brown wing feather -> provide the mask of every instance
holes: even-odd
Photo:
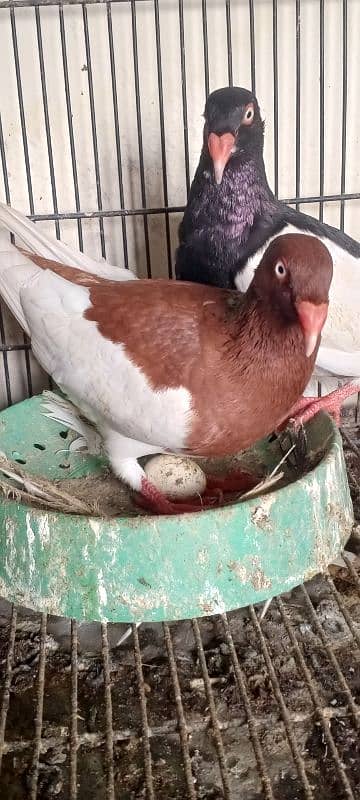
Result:
[[[187,453],[204,455],[223,455],[239,451],[271,431],[281,422],[301,393],[311,374],[315,357],[306,360],[303,350],[303,335],[297,322],[284,338],[283,330],[277,330],[268,314],[261,314],[257,306],[239,297],[237,293],[198,284],[157,280],[114,282],[50,260],[22,251],[29,258],[41,268],[51,270],[71,282],[90,288],[90,306],[83,315],[95,323],[103,336],[116,344],[122,344],[131,360],[144,372],[155,391],[183,386],[189,390],[193,399],[194,419],[186,444]]]
[[[73,283],[85,286],[90,288],[90,286],[101,284],[105,279],[76,268],[70,267],[54,260],[48,259],[19,247],[16,247],[20,252],[39,267],[44,270],[50,270]]]
[[[224,291],[212,287],[162,280],[154,281],[141,280],[114,285],[109,283],[91,287],[90,292],[91,307],[85,312],[86,318],[95,322],[104,337],[115,343],[122,343],[131,359],[145,372],[153,387],[157,389],[190,385],[192,376],[205,366],[208,330],[212,319],[211,314],[218,313],[224,302]],[[214,344],[214,350],[219,349],[220,342]],[[221,327],[218,331],[222,339]]]

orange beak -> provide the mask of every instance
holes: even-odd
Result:
[[[235,138],[233,134],[229,133],[225,133],[220,136],[214,133],[210,133],[208,140],[208,147],[211,158],[213,162],[215,179],[217,185],[220,185],[222,180],[224,169],[229,160],[233,150],[235,142]]]
[[[316,304],[312,303],[309,301],[301,301],[295,304],[297,312],[304,335],[306,356],[310,357],[313,353],[326,320],[328,311],[328,303]]]

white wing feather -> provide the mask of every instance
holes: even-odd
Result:
[[[84,311],[91,305],[87,288],[70,282],[50,271],[42,271],[36,283],[21,290],[20,300],[27,323],[30,330],[34,355],[44,369],[90,422],[95,424],[102,435],[105,428],[113,430],[126,439],[136,441],[151,447],[149,452],[158,452],[163,449],[178,453],[185,446],[191,415],[191,397],[189,391],[183,387],[158,391],[153,389],[141,369],[134,364],[121,344],[115,344],[101,335],[95,323],[84,318]],[[148,453],[146,446],[142,454]]]
[[[30,331],[21,305],[20,298],[21,291],[34,284],[39,278],[43,271],[14,246],[8,234],[10,233],[16,236],[27,250],[43,257],[63,263],[69,266],[77,267],[85,271],[111,280],[122,281],[136,280],[136,276],[131,271],[108,264],[104,261],[99,262],[59,241],[52,237],[44,236],[39,228],[23,214],[0,202],[0,294],[25,332],[30,336]]]
[[[129,270],[112,265],[104,261],[97,261],[53,237],[45,236],[37,225],[32,222],[23,214],[0,202],[0,226],[16,236],[22,241],[25,248],[45,258],[61,262],[66,265],[79,268],[85,271],[111,280],[122,281],[135,280],[136,276]],[[16,252],[9,240],[5,250]],[[5,249],[2,238],[0,250]]]
[[[81,416],[79,409],[73,403],[61,396],[46,389],[43,393],[44,402],[42,404],[42,411],[43,415],[74,431],[80,436],[72,442],[69,448],[70,451],[85,449],[92,455],[98,455],[102,453],[102,440],[95,427],[86,422]]]

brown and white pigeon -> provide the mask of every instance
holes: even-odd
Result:
[[[214,496],[183,504],[171,502],[150,483],[137,459],[158,452],[201,457],[224,456],[238,453],[279,426],[290,413],[312,373],[328,308],[328,298],[332,275],[332,259],[326,247],[314,237],[290,235],[274,240],[264,255],[246,294],[198,284],[159,280],[132,280],[126,271],[119,271],[113,280],[114,268],[88,261],[81,255],[76,267],[71,266],[74,255],[65,247],[54,241],[50,259],[46,243],[36,230],[31,240],[34,225],[16,211],[0,205],[0,223],[21,238],[27,248],[20,251],[9,241],[5,253],[0,253],[0,294],[30,338],[35,357],[85,419],[97,430],[115,474],[129,485],[152,511],[165,514],[199,510],[214,502]],[[248,489],[254,478],[234,474],[218,488],[210,478],[209,489]]]

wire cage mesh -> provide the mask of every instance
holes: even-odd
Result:
[[[4,668],[4,685],[0,721],[0,786],[3,797],[80,799],[131,798],[237,800],[240,796],[248,800],[312,800],[316,797],[352,800],[359,798],[359,747],[360,583],[358,571],[348,558],[334,580],[330,575],[305,588],[300,586],[295,597],[275,600],[271,614],[262,624],[252,606],[245,611],[199,621],[161,625],[146,631],[133,627],[130,647],[116,648],[116,626],[103,624],[92,637],[93,653],[81,649],[82,630],[74,620],[63,625],[61,648],[55,620],[13,609],[6,642],[1,642],[1,657]]]
[[[25,212],[45,230],[92,255],[134,270],[141,276],[172,276],[178,226],[200,151],[204,100],[210,90],[230,83],[253,88],[266,121],[265,158],[269,180],[277,196],[357,237],[356,221],[359,210],[358,121],[359,74],[357,60],[360,6],[357,0],[93,0],[0,0],[0,198]],[[359,715],[360,613],[358,572],[349,560],[339,580],[323,578],[320,600],[301,587],[295,611],[280,599],[263,627],[252,607],[243,616],[164,626],[155,633],[156,645],[149,645],[146,632],[133,627],[131,644],[121,657],[113,626],[101,625],[96,646],[101,655],[84,658],[81,643],[83,631],[74,621],[65,623],[13,609],[3,609],[0,643],[3,691],[0,718],[0,789],[4,797],[116,798],[268,798],[359,798]],[[40,390],[48,380],[32,357],[30,345],[4,307],[0,313],[0,408]]]
[[[257,93],[266,122],[265,157],[270,182],[277,195],[355,236],[359,203],[356,112],[359,80],[356,59],[360,12],[357,0],[248,0],[118,0],[114,2],[59,2],[52,0],[0,0],[1,121],[0,126],[1,173],[0,197],[26,212],[44,228],[92,255],[135,270],[140,276],[171,276],[179,222],[201,147],[201,114],[208,91],[228,83],[252,87]],[[45,380],[13,320],[3,311],[0,326],[2,359],[0,389],[0,406],[5,406],[41,388]]]

